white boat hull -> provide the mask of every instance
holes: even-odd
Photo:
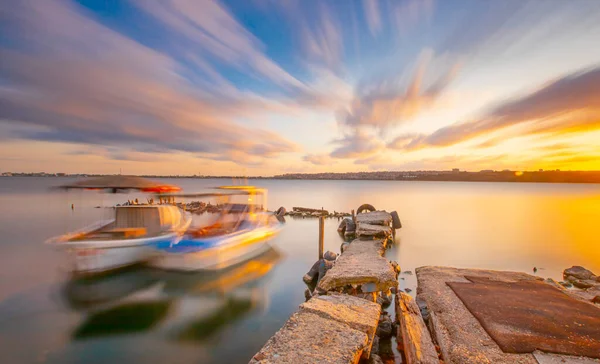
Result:
[[[120,246],[109,247],[104,244],[96,247],[95,244],[89,244],[83,245],[69,249],[69,253],[74,271],[84,273],[98,273],[117,269],[143,262],[150,260],[157,254],[154,248],[150,245],[156,242],[149,239],[136,245],[126,246],[123,242],[119,242]],[[169,234],[169,235],[161,237],[160,241],[177,239],[178,234]]]
[[[71,234],[61,237],[51,239],[46,243],[57,248],[65,250],[68,252],[73,271],[87,274],[104,272],[114,270],[128,266],[149,261],[157,255],[155,245],[161,243],[169,243],[176,240],[188,229],[192,222],[191,215],[186,214],[184,219],[181,223],[174,231],[156,236],[130,239],[106,240],[95,240],[67,241]],[[89,231],[89,228],[81,231]]]
[[[225,239],[217,246],[196,252],[178,253],[169,253],[163,252],[157,257],[151,261],[151,265],[162,269],[171,270],[189,271],[208,270],[219,270],[227,268],[262,254],[270,248],[270,240],[278,233],[279,229],[274,229],[270,227],[265,227],[252,230]]]

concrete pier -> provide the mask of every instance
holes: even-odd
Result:
[[[393,233],[390,226],[392,219],[389,213],[380,211],[360,214],[357,217],[357,239],[353,240],[321,279],[311,299],[301,305],[299,311],[293,314],[283,327],[274,335],[252,359],[249,363],[358,363],[361,359],[369,359],[380,319],[382,308],[379,303],[375,303],[377,294],[386,293],[392,288],[397,287],[397,272],[392,264],[384,258],[388,237]]]
[[[416,300],[398,289],[398,266],[384,257],[392,232],[392,215],[381,210],[356,215],[356,239],[345,245],[344,251],[324,273],[313,292],[307,289],[309,299],[264,346],[252,359],[250,363],[380,363],[381,357],[374,355],[379,340],[390,340],[391,333],[397,335],[398,347],[403,353],[403,362],[410,364],[457,364],[484,363],[553,364],[557,363],[600,364],[600,293],[600,278],[582,267],[575,266],[564,271],[565,281],[560,283],[523,273],[441,267],[421,267],[416,270],[418,284]],[[383,309],[390,301],[390,292],[395,292],[396,319],[393,323]],[[565,289],[573,285],[579,289]]]
[[[376,330],[382,306],[360,298],[341,294],[331,294],[313,298],[300,306],[300,310],[291,316],[284,326],[278,331],[250,361],[250,363],[357,363],[363,355],[368,357]]]
[[[323,291],[340,290],[349,285],[359,286],[364,293],[371,292],[386,291],[397,285],[396,273],[392,265],[383,256],[385,249],[383,240],[377,239],[378,240],[360,238],[351,242],[348,247],[344,252],[337,260],[333,268],[329,270],[325,276],[319,283],[318,288]]]

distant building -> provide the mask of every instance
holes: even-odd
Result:
[[[539,172],[544,172],[544,169],[539,169]]]
[[[56,173],[56,176],[61,177],[67,176],[66,175],[66,173]]]
[[[480,173],[491,173],[495,171],[493,170],[490,169],[486,170],[481,170]]]
[[[460,172],[460,169],[459,168],[456,168],[452,169],[453,174],[454,173],[456,173]]]

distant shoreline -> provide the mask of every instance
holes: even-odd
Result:
[[[600,184],[600,171],[515,171],[490,171],[470,172],[453,170],[455,171],[406,171],[394,172],[390,171],[380,172],[319,173],[307,174],[300,173],[271,176],[206,176],[194,175],[190,176],[172,175],[139,175],[148,178],[184,178],[207,179],[268,180],[347,180],[351,181],[360,180],[374,181],[378,180],[389,181],[413,181],[436,182],[499,182],[522,183],[575,183]],[[105,176],[108,174],[67,174],[59,173],[55,174],[29,173],[5,173],[1,177],[40,177],[49,178],[80,177],[80,178]]]

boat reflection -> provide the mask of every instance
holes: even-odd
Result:
[[[134,269],[108,276],[74,280],[67,283],[63,291],[66,300],[71,308],[84,314],[83,322],[75,329],[72,336],[75,340],[116,335],[131,334],[153,330],[174,340],[186,342],[207,340],[227,326],[268,305],[264,279],[280,260],[282,255],[276,250],[272,248],[260,256],[219,272],[178,273],[144,268]]]

